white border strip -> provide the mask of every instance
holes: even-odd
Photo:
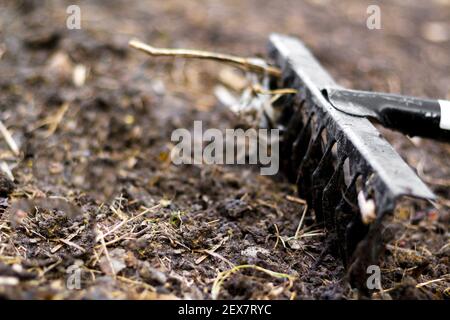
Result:
[[[440,124],[440,128],[446,130],[450,130],[450,101],[446,100],[439,100],[440,107],[441,113]]]

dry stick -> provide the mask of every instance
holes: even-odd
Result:
[[[108,263],[109,263],[110,269],[111,267],[111,272],[114,278],[116,277],[116,272],[114,268],[114,266],[111,259],[107,248],[106,245],[102,231],[99,230],[101,245],[102,243],[103,250]]]
[[[214,246],[209,250],[203,250],[203,252],[205,252],[209,254],[210,255],[212,255],[212,253],[219,249],[223,244],[225,242],[229,239],[228,235],[227,237],[223,238],[219,243]],[[201,257],[196,260],[195,261],[196,264],[199,264],[205,260],[208,256],[209,255],[202,255]]]
[[[217,300],[222,285],[225,280],[231,275],[237,271],[243,269],[254,269],[265,273],[273,277],[278,278],[286,278],[291,282],[296,279],[296,277],[288,274],[280,273],[276,272],[260,267],[256,265],[238,265],[229,270],[225,271],[219,273],[214,282],[211,289],[211,295],[213,300]]]
[[[66,101],[55,114],[51,116],[44,120],[44,124],[49,126],[45,136],[47,138],[54,134],[58,128],[64,117],[64,116],[69,108],[70,104]]]
[[[286,198],[287,200],[300,204],[304,206],[304,209],[298,226],[295,233],[294,238],[295,239],[297,239],[299,235],[300,231],[302,227],[305,216],[308,209],[308,207],[307,202],[303,199],[298,198],[293,196],[287,195]]]
[[[424,286],[426,286],[433,283],[440,282],[446,280],[447,280],[450,275],[450,274],[447,274],[445,275],[441,278],[432,280],[417,284],[416,287],[416,288],[420,288]]]
[[[181,49],[157,48],[153,47],[133,38],[129,43],[130,46],[146,53],[152,56],[178,57],[213,60],[230,64],[248,71],[259,73],[268,74],[275,77],[280,77],[281,73],[280,69],[269,65],[261,59],[247,58],[224,54],[197,50]]]
[[[15,180],[14,175],[13,175],[11,170],[8,165],[5,161],[1,161],[0,164],[0,171],[4,172],[11,181],[13,181]]]
[[[263,88],[259,85],[253,85],[252,88],[253,91],[258,94],[269,95],[278,95],[293,94],[297,94],[298,92],[298,90],[290,88],[284,88],[271,90],[267,90]]]
[[[58,240],[64,244],[68,245],[67,242],[69,242],[74,238],[82,231],[85,229],[85,226],[82,226],[73,233],[64,239],[60,239]],[[61,244],[59,244],[52,248],[50,252],[53,254],[57,252],[63,245]]]
[[[0,132],[3,136],[6,142],[15,156],[18,156],[20,153],[19,149],[17,145],[12,136],[1,120],[0,121]]]
[[[62,239],[60,239],[61,242],[67,245],[75,248],[79,250],[84,253],[85,252],[87,251],[82,247],[75,243],[68,240]]]
[[[221,255],[214,251],[208,250],[203,251],[207,253],[210,255],[219,259],[220,259],[228,264],[231,268],[235,267],[235,266],[232,262]]]
[[[304,207],[304,209],[299,223],[294,236],[294,239],[298,239],[301,229],[302,228],[305,216],[308,209],[308,206],[305,202]]]
[[[63,262],[63,260],[57,260],[55,263],[49,266],[44,269],[41,276],[43,276],[50,271]]]
[[[281,241],[284,248],[286,248],[286,245],[284,240],[282,236],[280,235],[279,230],[277,224],[274,224],[274,225],[276,231],[276,235],[277,239],[273,249],[277,249],[276,248],[278,244],[279,240]]]
[[[131,279],[121,276],[119,276],[115,277],[119,280],[129,284],[138,285],[136,286],[141,286],[148,289],[152,292],[156,292],[157,291],[156,288],[144,282]]]
[[[448,276],[450,276],[450,274],[446,274],[441,278],[432,280],[417,284],[415,287],[418,288],[422,288],[420,287],[426,286],[433,283],[440,282],[446,280],[448,280]],[[399,286],[395,286],[390,288],[381,290],[380,291],[381,294],[387,293],[397,289],[398,287]]]

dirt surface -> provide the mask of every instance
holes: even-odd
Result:
[[[346,273],[340,260],[323,251],[325,236],[316,235],[285,244],[280,238],[294,236],[304,207],[295,196],[295,188],[282,177],[262,177],[257,168],[237,166],[175,166],[170,163],[170,135],[175,128],[191,128],[194,120],[202,120],[211,128],[232,128],[240,126],[240,120],[217,101],[212,92],[224,67],[211,62],[187,62],[182,60],[152,59],[127,47],[128,39],[135,37],[157,46],[207,49],[247,56],[264,54],[268,35],[273,31],[300,36],[341,84],[354,88],[450,99],[450,1],[380,1],[383,30],[367,30],[366,23],[368,1],[131,1],[0,1],[0,118],[19,146],[20,153],[16,154],[0,139],[0,162],[9,166],[14,179],[12,183],[3,169],[0,180],[0,297],[11,299],[160,299],[168,298],[211,299],[213,282],[221,271],[230,270],[233,265],[256,265],[279,274],[269,274],[253,269],[244,269],[232,273],[219,289],[218,297],[233,299],[347,299],[359,298],[346,282]],[[449,266],[450,146],[419,139],[410,140],[396,133],[383,131],[409,164],[419,172],[441,198],[435,206],[404,203],[387,224],[385,255],[381,262],[383,293],[374,293],[371,298],[414,299],[449,299]],[[81,30],[67,30],[66,25],[66,7],[76,2],[81,6],[82,26]],[[74,275],[81,276],[80,290],[72,289]],[[84,70],[88,71],[85,82],[76,84]],[[309,225],[305,231],[320,230],[320,226]]]

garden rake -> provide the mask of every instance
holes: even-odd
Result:
[[[316,222],[323,223],[327,231],[330,247],[339,253],[348,269],[350,282],[364,291],[367,277],[367,266],[378,263],[381,248],[382,224],[383,218],[394,211],[397,201],[402,197],[408,197],[432,200],[436,197],[403,160],[367,118],[371,114],[355,114],[354,95],[361,108],[368,105],[385,105],[385,101],[395,101],[402,106],[402,97],[345,90],[337,85],[304,45],[298,39],[273,33],[270,37],[269,50],[270,56],[283,73],[279,79],[272,78],[269,88],[293,88],[298,90],[297,94],[286,95],[280,98],[273,107],[279,116],[275,120],[276,126],[282,130],[282,139],[280,149],[280,160],[282,168],[289,178],[297,183],[299,196],[307,200],[308,204],[314,211]],[[439,125],[439,112],[434,101],[428,101],[432,106],[429,113],[423,114],[424,121],[430,118],[428,126]],[[445,140],[450,131],[445,132],[437,128],[437,135]],[[419,113],[422,102],[418,99],[412,106]]]

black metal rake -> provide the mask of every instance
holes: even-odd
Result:
[[[275,34],[270,37],[269,54],[276,64],[283,72],[280,80],[273,80],[272,87],[293,88],[298,89],[298,94],[281,97],[276,107],[282,111],[277,125],[283,130],[280,155],[281,166],[290,178],[297,183],[299,195],[307,200],[308,204],[313,208],[317,222],[323,222],[334,248],[338,251],[349,270],[350,282],[361,289],[365,289],[364,284],[367,277],[366,269],[368,265],[377,264],[381,246],[381,223],[385,215],[393,212],[399,198],[405,196],[423,199],[435,199],[434,195],[397,153],[367,118],[349,115],[333,107],[327,99],[325,90],[339,87],[303,44],[295,38]],[[358,195],[362,202],[368,204],[368,208],[358,207]],[[374,215],[370,217],[372,208]]]

